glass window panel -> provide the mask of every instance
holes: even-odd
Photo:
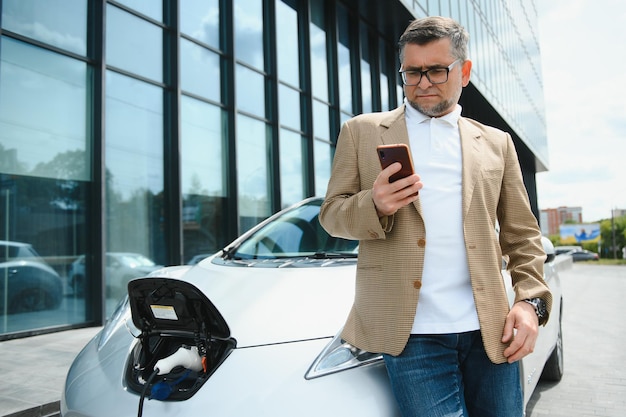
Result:
[[[79,297],[66,284],[71,263],[85,249],[87,237],[86,205],[89,200],[90,160],[86,102],[87,96],[88,70],[84,63],[7,38],[0,38],[1,61],[0,66],[0,334],[5,334],[86,322],[85,298]]]
[[[427,1],[428,9],[428,15],[433,16],[438,15],[440,14],[439,9],[439,0],[429,0]]]
[[[316,138],[326,139],[324,140],[330,141],[329,131],[330,127],[329,122],[329,109],[327,105],[316,100],[313,100],[313,123],[314,131],[313,133]]]
[[[180,38],[180,49],[181,86],[183,90],[215,101],[219,103],[221,97],[220,66],[220,59],[219,55],[190,41]]]
[[[186,262],[196,255],[213,253],[228,243],[226,233],[227,218],[226,213],[226,151],[223,145],[225,136],[222,121],[224,114],[219,107],[188,97],[182,96],[181,101],[181,177],[183,200],[183,258]]]
[[[300,98],[300,92],[293,89],[282,84],[279,84],[279,117],[281,125],[290,127],[297,130],[301,130]]]
[[[299,62],[298,31],[298,15],[296,11],[282,1],[276,2],[276,20],[278,23],[276,26],[278,73],[280,79],[295,86],[299,86]]]
[[[163,9],[162,0],[152,0],[148,1],[144,0],[117,0],[118,2],[127,6],[157,21],[162,22],[163,20],[163,15],[162,13]]]
[[[367,28],[363,25],[361,28],[361,79],[362,101],[362,112],[367,113],[371,112],[373,107],[371,67],[370,62],[371,61],[370,52],[369,34]]]
[[[390,101],[389,80],[388,74],[390,66],[393,74],[393,65],[390,65],[390,60],[387,53],[387,45],[383,39],[379,39],[379,50],[380,72],[380,89],[381,107],[382,111],[391,109],[392,105]]]
[[[312,92],[314,96],[323,101],[328,102],[328,74],[327,51],[326,26],[324,20],[324,2],[318,1],[311,3],[310,45],[311,63]]]
[[[180,24],[181,32],[211,46],[219,48],[219,0],[182,0],[180,3]]]
[[[240,110],[265,118],[265,93],[264,76],[244,66],[238,65],[236,69],[236,87],[237,105]]]
[[[107,8],[106,51],[107,63],[117,67],[160,82],[163,80],[163,41],[162,30],[158,27],[109,4]]]
[[[269,160],[270,154],[267,127],[266,123],[241,115],[237,115],[237,137],[236,142],[237,157],[238,203],[240,233],[245,232],[271,214],[270,203],[270,187]]]
[[[263,0],[233,0],[234,11],[235,41],[235,52],[236,58],[260,70],[264,70],[263,39]]]
[[[2,38],[0,46],[2,53],[0,68],[0,172],[70,180],[89,180],[91,171],[87,122],[87,67],[84,63],[7,38]],[[73,162],[64,167],[60,161],[69,157]]]
[[[331,156],[331,147],[329,143],[317,140],[314,140],[314,154],[315,176],[315,194],[318,196],[324,196],[326,193],[328,182],[330,177],[332,161]]]
[[[0,280],[0,334],[12,333],[86,322],[85,299],[66,285],[72,262],[84,248],[86,240],[85,204],[89,199],[87,182],[61,180],[15,175],[6,175],[0,172]],[[59,161],[59,164],[70,161]]]
[[[160,264],[166,261],[166,251],[162,220],[163,212],[163,93],[162,89],[116,73],[109,70],[106,75],[106,186],[107,208],[106,217],[107,237],[106,252],[130,252],[140,254]],[[116,300],[125,289],[125,282],[129,275],[122,279],[108,274],[105,279],[107,286],[107,315],[111,313]],[[145,272],[136,271],[139,276]]]
[[[3,0],[2,5],[2,27],[6,29],[57,47],[82,55],[86,55],[87,0],[49,0],[45,1],[35,0]]]
[[[449,0],[440,0],[440,8],[439,15],[449,17],[451,17],[451,13]]]
[[[340,99],[340,109],[348,113],[354,113],[352,91],[352,74],[351,55],[350,22],[347,12],[344,7],[338,5],[338,23],[339,41],[337,46],[338,62],[339,95]]]
[[[280,168],[282,209],[305,198],[305,184],[304,175],[303,152],[305,145],[305,140],[301,135],[281,128],[280,135]]]

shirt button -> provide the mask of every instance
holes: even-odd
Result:
[[[414,288],[416,289],[420,289],[422,287],[422,283],[421,280],[415,280],[413,283]]]
[[[425,247],[426,243],[426,240],[422,238],[420,239],[419,239],[417,243],[418,247],[422,248]]]

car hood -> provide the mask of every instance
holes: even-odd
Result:
[[[237,264],[228,262],[219,266],[207,259],[194,266],[164,268],[152,273],[152,277],[175,278],[188,282],[201,291],[223,318],[232,337],[236,339],[238,348],[328,337],[334,336],[342,327],[350,310],[354,296],[355,262],[317,261],[317,266],[281,262],[280,267],[254,266],[228,266]]]

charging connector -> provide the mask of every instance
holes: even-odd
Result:
[[[175,353],[156,362],[154,369],[158,370],[156,374],[161,375],[166,374],[176,367],[179,366],[198,372],[203,370],[202,359],[199,354],[196,346],[189,347],[187,346],[181,346]]]

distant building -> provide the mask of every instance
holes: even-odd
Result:
[[[398,0],[378,1],[356,0],[84,0],[62,1],[0,0],[0,240],[30,243],[67,283],[62,305],[52,313],[45,310],[10,316],[0,308],[0,341],[69,327],[102,326],[117,304],[117,297],[105,290],[111,278],[107,252],[141,253],[161,265],[178,265],[200,254],[215,253],[241,234],[279,210],[310,196],[325,196],[341,123],[359,114],[393,109],[404,102],[397,39],[411,20],[429,15],[445,15],[459,20],[470,32],[469,56],[474,62],[471,78],[460,99],[464,115],[511,133],[533,213],[538,217],[536,173],[548,170],[548,149],[536,0]],[[84,289],[77,286],[75,260],[84,259]],[[0,272],[0,293],[6,283]],[[44,294],[43,288],[27,299]]]
[[[615,218],[619,217],[626,216],[626,209],[617,209],[617,208],[612,210],[612,217]]]
[[[583,223],[582,211],[582,207],[570,207],[562,206],[557,208],[542,209],[540,212],[540,222],[541,230],[543,235],[552,235],[559,234],[560,232],[559,226],[565,223],[566,221],[572,223]]]

